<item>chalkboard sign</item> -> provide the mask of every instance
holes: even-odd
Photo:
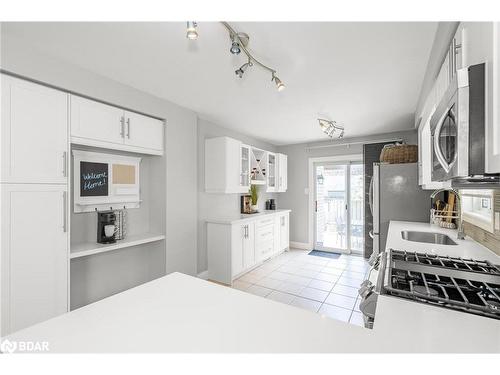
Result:
[[[100,163],[80,161],[80,196],[108,196],[108,163]]]

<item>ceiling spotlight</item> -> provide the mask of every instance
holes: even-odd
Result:
[[[335,137],[339,138],[343,138],[344,134],[344,127],[339,125],[334,121],[331,121],[323,119],[318,119],[320,127],[325,134],[331,138],[334,138],[336,132],[340,133]]]
[[[231,45],[230,52],[233,54],[238,54],[242,51],[241,50],[239,43],[237,41],[233,40]]]
[[[243,64],[240,68],[235,71],[235,73],[239,78],[243,78],[242,77],[247,68],[253,65],[251,61],[249,60],[248,62]]]
[[[187,24],[187,28],[186,37],[191,40],[196,40],[198,37],[197,27],[197,23],[193,21],[188,21]]]
[[[284,84],[278,77],[274,75],[274,72],[272,76],[272,81],[274,81],[277,87],[277,90],[280,92],[284,90],[285,89],[285,85]]]

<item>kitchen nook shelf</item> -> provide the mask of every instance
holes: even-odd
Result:
[[[166,239],[165,235],[150,233],[144,233],[146,234],[134,235],[129,236],[122,240],[118,240],[116,243],[108,244],[101,244],[93,242],[71,244],[70,259],[74,259],[97,254],[134,246],[160,241]]]

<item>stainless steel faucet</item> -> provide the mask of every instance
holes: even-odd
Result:
[[[461,211],[461,198],[459,193],[456,189],[449,187],[451,188],[443,188],[435,190],[431,195],[431,199],[435,199],[436,195],[442,192],[447,191],[454,193],[456,197],[457,201],[457,222],[458,220],[457,226],[458,228],[457,237],[460,241],[465,239],[465,234],[463,230],[463,225]]]

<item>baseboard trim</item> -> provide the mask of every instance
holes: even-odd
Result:
[[[307,250],[312,250],[312,247],[307,243],[298,242],[290,241],[290,248],[293,248]]]
[[[198,274],[197,275],[198,278],[206,280],[208,279],[208,271],[206,271],[208,270],[204,271]]]

